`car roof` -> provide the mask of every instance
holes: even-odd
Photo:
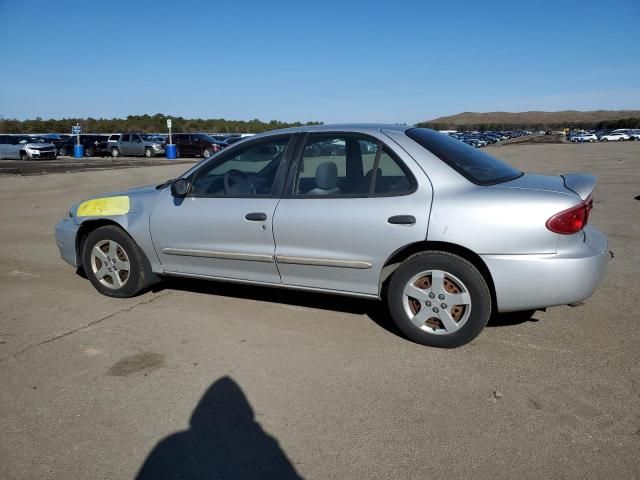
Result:
[[[312,133],[333,132],[346,132],[369,133],[377,132],[383,130],[391,130],[403,132],[414,127],[410,125],[390,124],[353,123],[351,124],[334,124],[312,125],[279,129],[261,133],[255,136],[266,136],[275,134],[308,132]]]

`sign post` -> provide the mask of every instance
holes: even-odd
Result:
[[[167,122],[167,127],[169,130],[169,143],[165,146],[166,158],[169,159],[177,159],[177,150],[176,145],[172,141],[172,119],[168,117]]]
[[[72,135],[76,135],[77,142],[74,146],[74,158],[84,158],[84,146],[80,144],[80,135],[82,132],[82,127],[78,124],[74,125],[76,126],[72,126]]]

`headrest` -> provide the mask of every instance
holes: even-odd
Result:
[[[336,187],[337,183],[337,165],[333,162],[326,162],[321,164],[317,168],[315,178],[316,187],[322,189],[326,190],[331,189]]]

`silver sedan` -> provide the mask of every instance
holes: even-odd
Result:
[[[246,139],[199,163],[180,177],[159,185],[102,195],[74,206],[56,226],[56,238],[63,260],[83,270],[98,292],[113,297],[131,297],[166,275],[245,283],[386,300],[394,321],[407,337],[424,345],[453,348],[469,342],[481,332],[493,312],[527,311],[581,301],[591,296],[603,278],[608,260],[607,237],[588,224],[595,178],[586,174],[551,176],[523,173],[479,150],[430,129],[392,125],[327,125],[273,131]]]

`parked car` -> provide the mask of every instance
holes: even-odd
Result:
[[[57,156],[55,146],[41,138],[24,135],[0,135],[0,159],[40,160],[43,159],[56,159]]]
[[[114,157],[118,157],[123,155],[130,156],[139,156],[143,155],[149,158],[155,156],[164,154],[165,150],[163,142],[151,135],[140,133],[118,133],[109,135],[106,150]]]
[[[577,143],[578,142],[588,142],[592,143],[598,141],[598,137],[595,134],[591,133],[583,133],[581,134],[575,135],[571,137],[571,142]]]
[[[300,127],[261,134],[224,150],[191,168],[178,178],[162,184],[103,195],[75,204],[56,226],[56,239],[62,258],[75,267],[83,268],[90,282],[102,295],[131,298],[164,276],[220,280],[385,300],[396,324],[408,338],[425,345],[451,348],[471,341],[483,330],[492,312],[530,311],[554,305],[572,304],[590,297],[603,278],[608,261],[607,237],[588,224],[596,178],[582,173],[553,176],[524,173],[493,157],[434,130],[403,126],[325,126]],[[316,156],[316,151],[340,151],[337,155]]]
[[[109,135],[91,134],[80,134],[80,142],[84,147],[84,153],[86,157],[102,156],[109,155],[110,153],[107,147]],[[58,154],[62,156],[70,156],[74,154],[74,145],[78,143],[77,136],[70,136],[70,137],[60,144],[58,148]]]
[[[612,132],[601,137],[600,140],[605,142],[610,141],[625,141],[630,139],[629,135],[625,133],[618,133]]]
[[[193,156],[202,156],[203,158],[207,158],[223,149],[226,145],[205,134],[197,133],[178,133],[173,135],[173,142],[176,146],[178,156],[186,157]]]
[[[633,140],[632,141],[636,140],[640,140],[640,129],[632,129],[628,131],[629,139],[629,140]]]
[[[243,139],[242,138],[241,136],[230,136],[221,141],[227,146],[231,145],[236,142]]]
[[[56,149],[57,155],[61,155],[60,150],[61,146],[67,142],[71,135],[65,134],[45,134],[41,136],[44,141],[53,144]]]

